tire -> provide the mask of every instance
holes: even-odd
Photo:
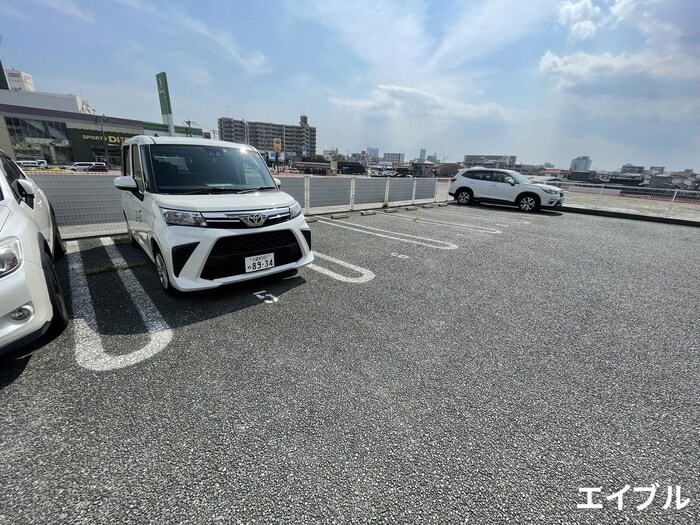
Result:
[[[62,258],[66,255],[66,249],[64,241],[63,241],[59,230],[57,224],[55,216],[52,208],[51,210],[51,215],[53,226],[53,234],[54,238],[53,245],[53,259],[54,261],[58,260]]]
[[[539,200],[537,196],[532,194],[524,194],[517,198],[516,204],[520,210],[527,213],[531,213],[538,210],[540,206]]]
[[[60,334],[66,327],[68,323],[69,316],[63,292],[54,265],[49,253],[45,251],[42,255],[42,266],[44,273],[47,290],[52,308],[52,317],[51,324],[47,333],[52,337]]]
[[[455,195],[455,199],[459,205],[467,205],[472,204],[474,200],[473,197],[473,193],[468,189],[459,189]]]
[[[180,292],[173,287],[170,280],[166,262],[160,250],[156,247],[154,247],[154,258],[159,282],[164,291],[169,295],[174,296],[180,295]]]

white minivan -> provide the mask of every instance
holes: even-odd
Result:
[[[289,195],[281,191],[279,180],[274,179],[258,151],[250,146],[228,142],[193,138],[136,136],[122,143],[122,176],[115,178],[114,185],[123,191],[122,200],[123,211],[131,241],[141,246],[156,266],[160,283],[167,293],[207,289],[276,273],[293,271],[313,261],[310,230],[304,218],[300,204]]]

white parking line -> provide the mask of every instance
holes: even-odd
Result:
[[[418,217],[400,214],[386,215],[388,217],[415,222],[419,222],[438,225],[442,225],[463,230],[468,230],[480,233],[493,234],[499,234],[504,233],[500,230],[486,227],[463,224],[457,224]]]
[[[367,226],[354,223],[349,223],[353,226],[330,221],[319,217],[318,219],[319,223],[327,224],[333,226],[347,229],[371,235],[424,246],[437,249],[451,250],[459,248],[455,244],[443,241],[406,234]],[[386,235],[386,233],[392,234],[394,235]],[[385,232],[383,233],[374,233],[376,232]]]
[[[369,270],[335,258],[314,251],[314,256],[318,258],[324,259],[343,267],[347,268],[360,274],[360,277],[351,277],[345,276],[313,263],[306,267],[339,281],[349,283],[365,283],[375,278],[375,274]]]
[[[486,215],[477,215],[455,210],[446,210],[434,209],[429,211],[429,213],[436,212],[456,216],[465,217],[492,222],[496,221],[501,222],[510,222],[520,224],[530,224],[530,221],[523,218],[516,219],[503,217],[503,212],[501,212],[497,215],[490,216]],[[523,216],[517,215],[515,217],[521,217]]]
[[[148,331],[149,341],[144,347],[124,355],[110,355],[105,351],[98,331],[95,313],[92,303],[82,259],[77,241],[69,241],[67,245],[70,284],[76,339],[76,360],[80,366],[93,371],[105,371],[123,368],[134,365],[159,353],[172,341],[173,333],[151,300],[130,269],[116,270],[119,276],[130,295]],[[101,240],[115,268],[126,267],[126,263],[118,251],[111,238],[102,238]]]

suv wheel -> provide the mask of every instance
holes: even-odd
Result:
[[[517,205],[521,211],[527,212],[531,212],[536,211],[539,207],[539,202],[536,196],[529,194],[525,194],[518,198]]]
[[[57,225],[55,214],[51,207],[51,216],[53,224],[53,259],[58,260],[66,255],[66,248]]]
[[[467,205],[473,203],[473,195],[471,191],[467,189],[460,189],[455,196],[455,200],[461,205]]]

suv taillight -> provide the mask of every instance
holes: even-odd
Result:
[[[450,183],[454,183],[457,179],[457,177],[455,176],[450,179]]]

